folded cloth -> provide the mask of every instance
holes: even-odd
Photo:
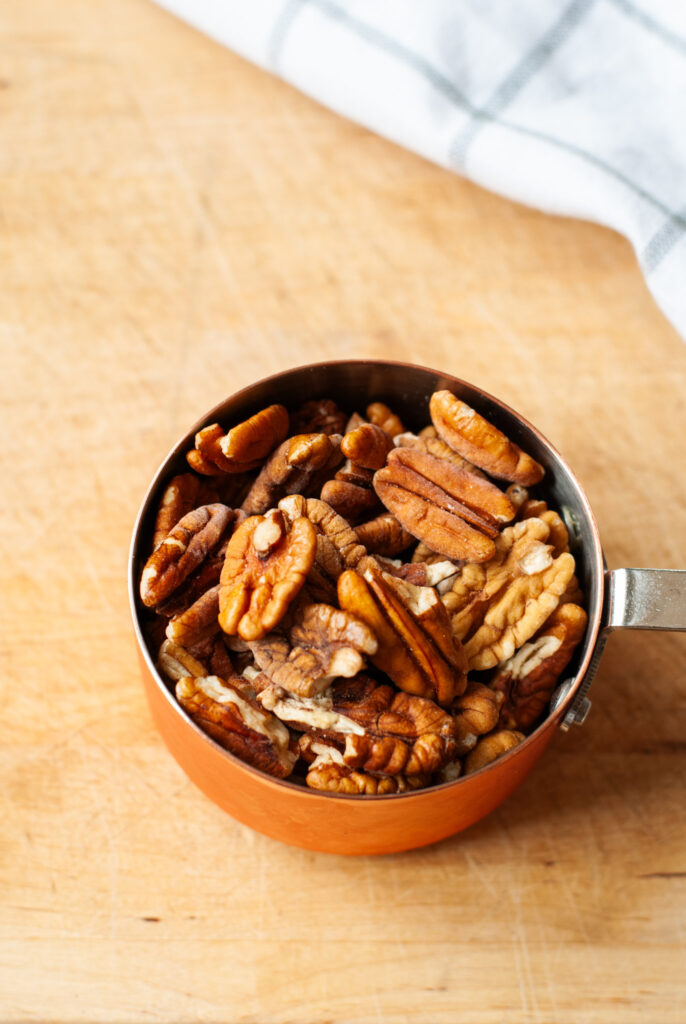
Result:
[[[667,0],[379,0],[157,0],[165,8],[349,118],[494,191],[550,212],[581,217],[610,226],[629,237],[657,303],[686,338],[686,4]]]

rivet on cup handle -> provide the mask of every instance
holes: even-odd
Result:
[[[581,687],[571,707],[559,726],[565,732],[573,724],[582,724],[592,706],[587,694],[600,662],[608,635],[616,629],[636,629],[686,632],[686,570],[639,568],[625,568],[605,572],[604,596],[601,631],[595,651]],[[573,685],[574,679],[564,681],[556,690],[551,701],[551,712],[560,705]]]

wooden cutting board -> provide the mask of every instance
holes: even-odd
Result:
[[[502,397],[539,426],[575,467],[596,511],[609,565],[686,566],[685,410],[686,348],[651,300],[628,242],[604,229],[531,211],[485,192],[333,115],[141,0],[6,0],[0,80],[2,256],[0,325],[3,450],[1,749],[0,1020],[287,1022],[534,1022],[677,1024],[686,1018],[685,637],[656,634],[614,634],[592,692],[593,708],[585,727],[560,736],[534,776],[491,818],[436,847],[378,859],[345,859],[282,846],[235,823],[197,792],[163,748],[144,706],[124,584],[133,518],[150,475],[175,438],[212,405],[243,384],[290,365],[335,357],[380,356],[442,367]]]

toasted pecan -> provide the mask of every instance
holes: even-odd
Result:
[[[316,533],[310,521],[303,517],[296,519],[288,531],[282,511],[273,510],[266,516],[254,516],[247,519],[232,536],[228,545],[220,582],[219,603],[219,620],[222,630],[229,635],[238,634],[243,640],[250,641],[263,637],[281,621],[289,606],[303,586],[314,561],[316,545]]]
[[[529,729],[546,709],[558,680],[571,658],[586,629],[587,615],[583,608],[570,602],[559,606],[532,639],[500,665],[490,685],[493,690],[502,695],[504,702],[500,711],[500,723],[505,729]]]
[[[226,529],[234,517],[232,510],[222,504],[217,503],[199,507],[186,514],[169,533],[148,559],[141,576],[140,589],[141,599],[146,606],[152,607],[164,601],[176,590],[219,544]]]
[[[494,477],[529,486],[539,482],[544,476],[544,468],[509,439],[497,428],[468,405],[447,390],[434,392],[430,401],[430,414],[438,435],[452,448],[468,460]]]
[[[236,676],[228,681],[215,676],[191,677],[181,677],[176,686],[176,696],[183,708],[198,725],[222,746],[253,766],[277,777],[284,778],[291,774],[297,757],[289,747],[290,736],[286,727],[274,716],[262,708],[248,694]]]

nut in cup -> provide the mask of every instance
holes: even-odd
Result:
[[[431,369],[395,362],[361,360],[323,363],[288,370],[248,386],[213,409],[176,444],[157,471],[144,498],[134,527],[129,560],[129,595],[144,687],[154,720],[166,744],[185,772],[207,796],[238,820],[271,837],[306,849],[345,854],[384,854],[427,845],[461,831],[488,814],[512,793],[534,767],[557,730],[583,721],[591,705],[587,695],[609,633],[618,628],[686,630],[686,570],[606,569],[596,521],[586,496],[572,469],[536,428],[504,403],[469,383]],[[547,715],[527,737],[500,738],[497,759],[482,767],[474,760],[468,775],[427,788],[362,796],[317,791],[261,771],[228,752],[192,721],[158,670],[142,626],[143,607],[139,593],[140,575],[150,552],[159,497],[171,477],[187,470],[185,455],[198,433],[212,423],[239,424],[277,403],[295,411],[306,400],[321,396],[332,399],[344,409],[365,408],[372,402],[387,405],[411,429],[421,429],[428,421],[431,395],[447,390],[492,423],[546,469],[539,491],[553,509],[560,510],[568,528],[588,618],[585,634],[555,691]],[[476,689],[465,703],[466,713],[480,707]],[[359,437],[372,450],[374,437]]]

